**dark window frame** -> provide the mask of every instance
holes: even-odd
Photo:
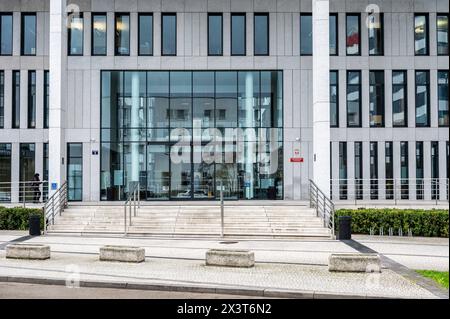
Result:
[[[333,128],[338,128],[339,126],[339,109],[340,105],[339,100],[339,70],[335,69],[331,70],[330,69],[330,74],[332,73],[336,73],[336,84],[332,84],[336,86],[336,125],[332,125],[331,122],[331,116],[330,119],[330,127]],[[330,104],[331,102],[331,85],[332,85],[330,80]],[[331,107],[330,109],[330,116],[331,114]]]
[[[223,33],[223,14],[218,12],[207,13],[207,44],[208,56],[223,56],[223,51],[224,46],[223,44],[224,40]],[[220,53],[218,54],[212,54],[210,51],[210,17],[212,17],[213,16],[220,17],[221,19],[221,27],[220,31],[221,37],[221,42]]]
[[[173,12],[165,12],[161,14],[161,26],[160,30],[161,42],[161,56],[177,56],[177,33],[178,35],[177,28],[177,13]],[[175,49],[175,53],[167,54],[164,53],[164,49],[163,34],[164,33],[163,20],[165,16],[174,16],[175,18]]]
[[[398,87],[402,86],[404,90],[405,109],[404,112],[405,123],[402,125],[395,124],[394,120],[392,119],[392,126],[397,128],[408,127],[408,71],[406,70],[392,70],[392,78],[393,80],[393,74],[399,72],[397,73],[402,72],[404,76],[404,83],[402,84],[394,84],[394,81],[392,80],[392,99],[391,103],[393,107],[393,99],[394,87]],[[394,116],[394,110],[392,107],[392,117]]]
[[[153,13],[149,12],[139,12],[138,15],[138,42],[137,40],[138,46],[138,56],[154,56],[154,17]],[[141,33],[140,18],[143,17],[152,17],[151,36],[152,39],[151,44],[151,52],[152,53],[148,54],[141,53],[141,49],[140,40]]]
[[[337,12],[334,12],[330,13],[330,18],[331,16],[335,17],[336,21],[335,25],[336,35],[335,39],[336,43],[336,53],[331,54],[331,49],[330,52],[330,56],[339,56],[339,16]]]
[[[1,47],[0,50],[0,56],[11,56],[13,55],[14,43],[13,39],[14,35],[14,17],[12,12],[0,12],[0,44],[1,42],[1,22],[1,18],[4,16],[10,16],[12,21],[11,36],[11,43],[10,41],[11,49],[11,53],[9,54],[5,54],[1,51]]]
[[[438,119],[438,127],[449,127],[449,115],[450,117],[449,111],[450,111],[448,107],[449,106],[448,101],[447,99],[447,124],[440,124],[439,104],[440,98],[439,93],[441,84],[439,84],[439,73],[447,73],[447,80],[450,77],[449,70],[445,70],[439,69],[437,71],[437,88],[438,92],[437,93]],[[447,86],[447,94],[448,94],[448,88]],[[447,82],[447,85],[448,87],[449,85]]]
[[[437,13],[436,16],[436,47],[437,45],[436,54],[439,56],[447,56],[449,55],[448,50],[449,37],[448,22],[447,25],[447,53],[439,53],[438,46],[438,28],[437,30],[438,17],[443,16],[444,16],[447,18],[447,22],[449,18],[449,14],[448,12],[446,13]]]
[[[361,56],[361,28],[361,14],[359,13],[348,13],[346,14],[345,29],[345,36],[346,52],[346,56]],[[348,27],[348,17],[350,17],[353,16],[358,17],[358,52],[354,54],[349,54],[348,51],[347,39],[348,39],[347,33]]]
[[[106,56],[107,54],[108,48],[107,50],[108,38],[107,34],[108,22],[107,24],[108,18],[106,12],[92,12],[91,15],[91,56]],[[105,53],[103,54],[99,54],[94,52],[94,17],[97,16],[105,16],[106,26],[105,35],[106,33],[105,40]]]
[[[240,12],[232,12],[230,16],[230,55],[233,56],[246,56],[247,54],[247,18],[246,13]],[[241,54],[234,54],[233,51],[233,40],[232,42],[233,36],[233,31],[232,33],[233,27],[233,16],[239,16],[244,17],[244,31],[243,29],[244,37],[244,52]]]
[[[70,17],[70,21],[68,21],[67,32],[67,41],[68,39],[67,46],[67,55],[70,56],[83,56],[84,54],[84,27],[85,25],[83,12],[77,12],[79,13],[69,15],[67,18],[69,19]],[[71,52],[72,29],[71,27],[72,19],[72,18],[80,18],[82,21],[81,43],[81,53],[77,53],[75,54]]]
[[[43,97],[43,128],[49,128],[49,119],[50,99],[49,93],[50,79],[50,75],[49,70],[44,70]],[[48,79],[48,84],[47,82]]]
[[[131,16],[129,12],[115,12],[114,17],[114,55],[117,56],[130,56],[131,52]],[[128,52],[129,53],[125,54],[118,52],[118,47],[117,24],[117,20],[119,16],[128,16],[129,22],[129,32],[128,30],[129,35]]]
[[[418,13],[414,13],[413,28],[413,32],[414,32],[413,36],[414,42],[414,56],[430,56],[430,28],[429,17],[429,13],[422,13],[416,12]],[[426,31],[425,35],[426,43],[425,49],[426,47],[426,53],[424,54],[418,54],[415,47],[416,40],[416,36],[415,27],[416,26],[415,21],[417,16],[424,16],[425,18],[425,25]]]
[[[346,112],[347,124],[347,128],[361,128],[362,126],[362,71],[360,70],[346,70],[346,86],[347,90],[346,95]],[[348,82],[350,72],[358,72],[359,74],[359,120],[359,125],[350,125],[349,122],[348,117],[349,113],[348,112],[348,89],[349,85],[356,85],[354,84],[349,84],[349,80]]]
[[[27,88],[28,86],[27,95],[27,128],[30,129],[35,129],[36,127],[36,122],[37,100],[36,101],[37,93],[37,82],[37,77],[36,70],[28,70],[28,79]],[[34,107],[34,118],[32,118],[32,114],[30,114],[33,108]],[[34,83],[35,84],[31,83],[34,75]],[[34,96],[32,95],[33,89],[33,85],[34,87]],[[34,106],[33,105],[34,102]]]
[[[21,86],[20,88],[21,77],[20,70],[13,70],[12,73],[12,106],[11,127],[13,129],[19,129],[20,127],[20,94]],[[18,82],[20,83],[17,83],[17,74],[18,76]],[[18,99],[18,105],[15,103]],[[16,113],[18,113],[18,118],[16,117]]]
[[[370,52],[370,34],[369,36],[370,29],[369,27],[367,28],[368,32],[368,55],[371,56],[384,56],[385,52],[385,37],[384,18],[384,13],[382,12],[378,12],[380,13],[374,13],[379,15],[380,28],[381,40],[381,44],[380,53],[372,54]]]
[[[301,28],[302,24],[302,17],[311,17],[311,30],[313,30],[313,22],[312,13],[300,13],[300,21],[299,19],[300,27],[300,56],[312,56],[313,54],[313,34],[311,37],[311,53],[302,53],[302,32]]]
[[[5,107],[4,100],[4,90],[5,78],[5,74],[3,70],[0,70],[0,129],[4,128],[4,111]]]
[[[425,70],[421,69],[423,70],[415,70],[415,92],[414,90],[415,98],[415,127],[430,127],[431,121],[431,117],[430,110],[431,112],[430,97],[430,70]],[[417,96],[418,98],[417,91],[417,86],[418,88],[417,79],[417,73],[419,72],[425,72],[427,75],[427,82],[426,86],[427,90],[427,123],[423,125],[417,123]],[[420,84],[421,87],[424,84]]]
[[[81,199],[67,199],[72,202],[79,202],[83,200],[83,156],[84,146],[82,142],[69,142],[66,144],[67,158],[66,172],[67,180],[67,192],[69,192],[70,185],[69,184],[69,173],[70,159],[73,158],[80,158],[81,160]],[[77,144],[81,145],[81,156],[70,156],[70,145],[72,144]]]
[[[268,12],[256,12],[258,13],[254,13],[253,20],[253,55],[256,56],[269,56],[270,54],[270,16]],[[255,21],[258,16],[263,17],[261,16],[267,17],[267,33],[266,37],[267,41],[267,53],[256,53],[256,38],[255,36],[256,32],[255,25]]]
[[[20,41],[21,47],[20,52],[22,56],[35,56],[37,55],[37,16],[36,12],[22,12],[21,15],[21,26],[20,35],[21,39]],[[26,16],[34,16],[35,18],[35,46],[36,46],[35,50],[36,52],[33,54],[24,53],[25,44],[24,29],[24,21]]]
[[[369,123],[369,127],[374,128],[384,128],[385,126],[385,120],[386,106],[385,99],[386,95],[385,82],[385,71],[383,70],[369,70]],[[382,116],[382,123],[379,125],[371,125],[370,122],[370,93],[370,87],[373,85],[377,87],[381,87],[383,95],[381,102],[382,102],[382,110],[381,114],[376,114]],[[375,83],[377,84],[372,84],[370,81],[371,76],[370,75],[373,72],[382,74],[383,83],[381,84]]]

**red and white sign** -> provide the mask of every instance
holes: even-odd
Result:
[[[292,157],[291,159],[290,157],[290,162],[295,163],[300,163],[304,162],[304,158],[300,157]]]

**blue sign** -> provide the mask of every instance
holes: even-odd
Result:
[[[51,190],[57,190],[57,185],[59,184],[55,183],[51,183]]]

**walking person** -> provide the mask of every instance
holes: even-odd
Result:
[[[39,187],[42,183],[39,178],[39,173],[36,173],[33,178],[32,188],[33,190],[33,202],[38,204],[41,196],[40,187]]]

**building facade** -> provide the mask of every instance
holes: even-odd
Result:
[[[360,194],[375,199],[390,199],[390,185],[397,179],[404,184],[403,199],[422,199],[416,184],[434,178],[443,190],[448,187],[449,140],[448,95],[448,2],[443,0],[392,0],[376,1],[348,0],[156,0],[0,0],[0,183],[31,180],[35,172],[50,183],[50,192],[68,180],[70,200],[95,201],[124,200],[132,182],[140,182],[141,198],[148,200],[215,200],[221,187],[227,199],[264,199],[299,200],[309,198],[309,179],[316,180],[322,190],[339,200],[358,195],[358,181],[370,180],[370,192]],[[20,191],[2,188],[1,201],[19,201]]]

